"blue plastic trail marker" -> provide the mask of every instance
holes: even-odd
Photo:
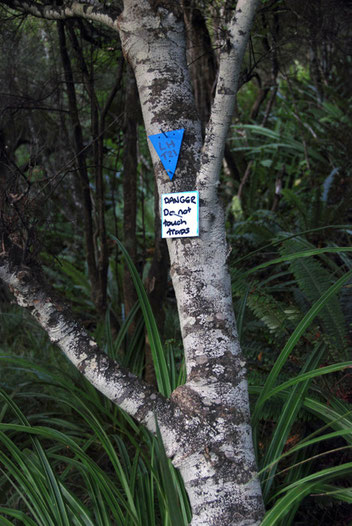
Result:
[[[169,176],[170,180],[173,178],[176,168],[183,138],[184,129],[179,129],[166,132],[160,130],[160,133],[148,136],[165,169]]]

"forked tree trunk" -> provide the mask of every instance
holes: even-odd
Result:
[[[200,197],[200,236],[196,238],[168,239],[172,278],[177,300],[187,368],[187,383],[177,388],[168,400],[99,353],[96,346],[52,296],[41,287],[34,274],[4,257],[0,258],[0,277],[11,286],[19,304],[28,307],[50,336],[95,386],[149,429],[154,432],[156,415],[167,453],[181,473],[190,499],[193,515],[192,526],[238,526],[259,524],[263,514],[262,498],[256,470],[252,441],[245,367],[238,340],[232,303],[230,279],[227,264],[227,249],[223,211],[217,195],[217,188],[226,138],[233,111],[240,67],[258,0],[238,0],[236,10],[225,20],[225,37],[220,53],[220,65],[216,93],[203,145],[200,120],[196,112],[186,60],[185,37],[182,13],[177,1],[125,0],[123,13],[117,18],[102,9],[70,2],[66,7],[42,10],[34,3],[27,4],[27,10],[38,16],[63,17],[78,15],[101,21],[119,30],[125,56],[134,69],[147,135],[184,127],[185,135],[175,176],[171,182],[151,147],[158,193],[198,190]],[[7,1],[13,5],[25,4],[19,0]]]
[[[228,39],[222,52],[217,90],[203,150],[200,122],[195,107],[187,65],[183,23],[177,10],[159,8],[154,12],[147,1],[126,0],[120,23],[121,39],[125,55],[134,68],[147,135],[184,127],[185,134],[176,174],[171,182],[151,147],[159,193],[198,189],[200,194],[200,238],[168,240],[172,278],[177,300],[187,368],[187,382],[172,394],[172,398],[185,414],[197,415],[212,431],[203,447],[174,459],[174,463],[181,471],[191,502],[193,514],[192,525],[256,524],[262,513],[261,493],[255,474],[256,470],[252,444],[245,368],[238,341],[233,311],[230,280],[227,265],[227,248],[223,213],[216,191],[226,137],[234,105],[237,81],[256,2],[240,1],[229,27]]]

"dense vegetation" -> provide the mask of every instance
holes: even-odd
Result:
[[[351,349],[352,325],[351,160],[352,133],[350,76],[352,63],[347,31],[352,12],[347,2],[287,2],[263,1],[246,59],[236,117],[227,146],[220,190],[226,211],[233,290],[239,335],[248,363],[255,445],[267,512],[262,525],[303,524],[349,525],[352,520],[352,414]],[[14,238],[18,221],[25,225],[27,251],[45,265],[48,280],[71,305],[79,318],[108,354],[168,394],[184,381],[181,340],[172,288],[168,279],[168,261],[160,230],[151,165],[133,77],[110,33],[76,20],[54,23],[24,18],[3,10],[0,37],[3,59],[0,68],[1,115],[0,136],[0,177],[14,206],[11,221],[1,215],[1,224]],[[0,525],[51,526],[186,525],[191,513],[181,480],[164,453],[160,438],[152,436],[90,386],[49,342],[44,334],[25,313],[12,305],[9,292],[0,288],[0,398]],[[217,2],[207,9],[207,17],[201,20],[194,3],[185,1],[196,95],[201,114],[206,122],[216,67],[216,34],[224,29],[217,17]]]

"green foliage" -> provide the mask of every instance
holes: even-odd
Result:
[[[15,517],[19,524],[47,526],[75,524],[84,526],[95,525],[174,525],[187,524],[190,510],[181,481],[164,454],[160,437],[153,438],[145,429],[136,425],[133,420],[98,393],[82,378],[77,377],[74,370],[65,376],[55,368],[48,369],[29,360],[1,357],[8,364],[13,362],[15,368],[27,369],[39,379],[31,384],[32,390],[24,387],[16,396],[19,403],[28,407],[29,400],[40,399],[47,409],[26,418],[18,405],[1,390],[0,395],[3,401],[0,428],[0,453],[2,466],[0,484],[5,501],[0,498],[1,513],[3,517]],[[170,511],[177,504],[181,520],[176,523]]]
[[[271,17],[291,16],[285,30],[292,26],[294,3],[273,3],[263,0],[262,20],[270,24],[257,29],[248,58],[248,72],[252,72],[251,58],[258,59],[258,41],[266,37],[281,62],[277,79],[270,78],[274,63],[264,59],[257,76],[277,95],[269,114],[264,103],[255,122],[247,118],[259,93],[255,82],[243,85],[238,98],[242,124],[234,125],[231,142],[240,174],[251,167],[240,198],[236,194],[240,181],[225,180],[229,187],[227,225],[232,251],[229,259],[240,340],[248,361],[255,443],[267,510],[263,525],[283,525],[308,523],[308,512],[326,510],[331,506],[351,504],[351,428],[350,352],[352,331],[351,260],[351,94],[346,77],[351,63],[337,58],[322,86],[313,77],[306,45],[299,51],[292,38],[287,38],[289,50],[280,55],[280,32],[270,35]],[[0,378],[1,390],[0,421],[0,525],[177,526],[189,523],[191,512],[181,479],[166,457],[160,438],[149,434],[88,384],[51,345],[35,323],[18,309],[9,305],[7,299],[1,302],[0,334],[2,343]],[[154,237],[154,192],[146,137],[142,125],[138,131],[138,190],[137,237],[138,271],[118,239],[123,231],[123,90],[117,94],[105,123],[103,175],[105,190],[104,210],[107,232],[119,247],[109,241],[108,306],[104,320],[97,320],[84,254],[80,212],[77,203],[72,146],[72,130],[68,129],[67,94],[62,88],[62,73],[57,68],[56,37],[47,24],[29,17],[21,22],[24,32],[11,21],[4,23],[0,33],[4,59],[0,73],[3,96],[3,126],[12,155],[41,199],[34,215],[43,244],[42,256],[48,277],[96,338],[104,352],[142,377],[144,371],[145,330],[151,346],[159,390],[166,395],[185,381],[185,368],[174,300],[168,301],[164,343],[160,336],[140,277],[147,274]],[[121,53],[105,33],[90,33],[100,46],[82,41],[82,52],[91,71],[98,102],[101,109],[115,80],[115,64]],[[92,200],[97,197],[89,101],[77,59],[71,55]],[[123,305],[123,259],[127,263],[138,293],[138,302],[125,319]],[[23,92],[31,108],[41,101],[56,111],[22,111]],[[209,8],[207,23],[213,36],[218,22],[213,27]],[[308,29],[300,17],[300,36]],[[8,113],[16,99],[20,102],[15,111]],[[333,55],[342,57],[336,45]],[[25,139],[16,149],[19,136]]]
[[[293,274],[297,283],[305,298],[311,303],[317,300],[328,288],[331,284],[332,277],[328,270],[324,268],[320,262],[312,258],[296,258],[290,263],[290,270]],[[326,333],[332,342],[332,347],[339,349],[339,355],[344,353],[347,358],[347,335],[344,316],[342,310],[339,299],[334,295],[319,314]],[[312,245],[298,238],[283,242],[281,252],[283,255],[294,254],[297,256],[297,252]]]
[[[318,519],[321,513],[328,514],[350,502],[351,460],[351,396],[350,385],[351,353],[351,228],[350,224],[351,164],[344,144],[340,141],[342,128],[348,145],[352,136],[350,119],[345,113],[345,101],[331,90],[326,90],[326,100],[318,99],[307,70],[300,66],[292,76],[279,79],[275,104],[264,126],[253,123],[237,125],[233,127],[232,146],[243,168],[250,168],[240,198],[234,196],[228,209],[228,229],[232,250],[230,263],[233,281],[233,289],[241,343],[248,360],[250,390],[253,407],[253,431],[264,497],[268,509],[262,525],[306,524],[308,516]],[[254,101],[253,88],[249,87],[248,100]],[[245,100],[245,88],[239,101]]]
[[[274,387],[281,370],[285,366],[294,347],[314,318],[337,292],[350,278],[350,271],[327,290],[309,310],[292,334],[270,372],[263,387],[249,389],[253,393],[258,393],[256,404],[253,414],[253,429],[256,444],[260,440],[263,412],[263,406],[278,396],[284,396],[280,414],[276,415],[272,436],[266,445],[264,455],[259,457],[264,499],[270,504],[274,503],[264,518],[263,524],[281,524],[281,519],[287,524],[292,522],[296,510],[304,498],[311,493],[321,491],[321,483],[345,476],[352,476],[352,463],[332,467],[308,474],[302,471],[302,463],[306,469],[311,461],[327,453],[323,452],[313,455],[311,446],[317,446],[329,438],[342,439],[350,445],[352,438],[350,420],[352,412],[336,399],[328,399],[332,406],[330,410],[321,402],[308,398],[308,391],[312,380],[337,371],[343,371],[352,367],[352,361],[316,369],[326,350],[325,345],[316,344],[303,366],[300,374],[278,386]],[[329,426],[338,430],[335,434],[321,435],[324,428],[315,433],[321,436],[313,440],[307,437],[285,453],[284,449],[297,421],[297,416],[302,408],[312,412]],[[306,453],[297,460],[295,453],[306,447]],[[293,464],[287,465],[287,456],[293,455]],[[341,493],[347,500],[350,493],[342,488]],[[284,462],[287,467],[277,473],[277,468]]]
[[[126,250],[119,240],[116,237],[112,236],[121,250],[125,258],[132,276],[133,282],[136,289],[141,309],[143,313],[145,323],[152,353],[158,387],[160,392],[166,396],[170,396],[172,391],[171,388],[169,373],[162,346],[158,329],[143,284],[133,263]]]
[[[64,359],[65,368],[38,364],[36,360],[1,354],[0,359],[11,371],[12,378],[21,377],[17,398],[27,409],[36,407],[35,400],[41,405],[40,412],[25,416],[19,407],[4,391],[0,391],[3,402],[0,417],[0,459],[3,465],[0,489],[6,500],[0,500],[0,523],[6,524],[7,517],[16,518],[16,524],[47,526],[71,524],[86,526],[145,525],[179,526],[188,524],[190,517],[189,503],[180,477],[165,454],[160,435],[154,437],[99,393]],[[184,369],[177,368],[170,344],[166,348],[165,355],[145,291],[135,267],[121,243],[115,238],[126,259],[140,298],[115,337],[111,331],[110,312],[106,315],[103,338],[105,345],[104,349],[112,358],[117,359],[135,373],[141,375],[144,367],[144,323],[147,329],[155,363],[156,378],[161,390],[172,391],[184,378]],[[71,280],[85,293],[89,287],[83,274],[70,264],[63,265]],[[145,319],[137,322],[134,337],[126,341],[129,328],[140,309]],[[40,340],[33,339],[33,353],[36,358],[41,351],[36,345]],[[29,373],[32,379],[28,384],[23,376]]]
[[[283,216],[287,221],[292,218],[301,230],[339,222],[346,213],[347,202],[352,190],[350,182],[352,168],[348,151],[351,145],[352,136],[351,119],[349,113],[350,103],[339,96],[336,90],[328,89],[325,100],[318,99],[316,89],[309,78],[294,74],[279,79],[275,104],[264,126],[253,122],[233,125],[232,146],[245,168],[247,162],[252,161],[249,178],[242,193],[241,208],[247,218],[259,209],[270,209],[273,205],[277,181],[280,180],[282,198],[278,208],[278,217]],[[253,87],[250,83],[249,88],[243,87],[242,99],[252,96]]]

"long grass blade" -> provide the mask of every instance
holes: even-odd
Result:
[[[23,512],[13,509],[2,507],[0,507],[0,513],[2,513],[22,522],[24,526],[37,526],[35,522]],[[4,520],[5,519],[0,517],[0,521]],[[12,522],[8,524],[12,525]],[[0,522],[0,526],[2,523]]]
[[[304,381],[296,384],[291,391],[284,405],[263,461],[264,466],[272,463],[272,461],[281,455],[290,431],[303,402],[304,397],[309,385],[310,377]],[[321,349],[319,345],[309,357],[303,368],[303,372],[317,366],[320,361],[325,348]],[[263,485],[263,493],[264,501],[267,500],[274,478],[276,470],[276,465],[270,469]]]
[[[158,458],[160,465],[163,483],[165,490],[165,494],[170,515],[170,520],[171,526],[187,526],[187,523],[184,522],[184,518],[181,512],[178,500],[178,496],[170,469],[169,459],[167,458],[163,444],[159,428],[156,421],[156,432],[158,443]]]
[[[273,507],[266,513],[262,522],[260,526],[274,526],[291,510],[293,505],[298,501],[300,501],[309,494],[314,486],[314,482],[310,484],[303,484],[295,488],[289,492],[283,497],[277,501]]]
[[[301,336],[331,297],[338,292],[343,285],[349,280],[352,275],[352,271],[349,271],[330,287],[310,309],[297,326],[281,352],[266,380],[262,391],[258,398],[253,414],[252,422],[255,426],[259,419],[261,409],[281,370],[285,364],[290,354]]]
[[[304,258],[318,255],[326,253],[331,253],[352,252],[352,247],[325,247],[319,248],[309,249],[297,252],[276,258],[261,264],[251,269],[244,274],[249,275],[259,271],[268,267],[268,266],[275,265],[281,263],[295,260],[300,258]]]
[[[254,250],[239,258],[234,261],[234,265],[251,258],[257,254],[263,251],[276,246],[280,245],[284,242],[292,239],[301,237],[307,234],[333,229],[342,230],[350,229],[352,225],[343,225],[340,224],[336,225],[327,225],[320,227],[305,230],[292,234],[282,237],[264,245],[259,248]]]
[[[132,277],[136,290],[142,311],[144,317],[153,359],[159,391],[166,396],[170,396],[171,392],[171,387],[169,373],[158,329],[142,281],[128,253],[120,241],[115,236],[111,235],[111,237],[118,245],[124,256]]]

